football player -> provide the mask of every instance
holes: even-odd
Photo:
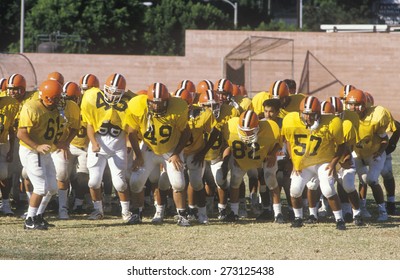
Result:
[[[303,210],[302,195],[305,185],[313,178],[318,178],[322,194],[327,198],[336,220],[336,228],[340,230],[346,229],[339,199],[334,187],[334,173],[338,162],[344,151],[345,146],[341,121],[337,116],[321,115],[321,105],[318,99],[312,95],[304,98],[300,105],[300,113],[296,112],[292,112],[285,116],[282,125],[282,133],[290,148],[290,153],[293,165],[293,171],[291,177],[291,182],[290,191],[293,209],[295,216],[292,227],[303,227]],[[310,188],[318,187],[317,183],[312,185],[306,185]]]
[[[204,136],[202,135],[211,133],[212,126],[215,120],[212,111],[208,108],[193,105],[193,100],[189,92],[185,89],[181,89],[176,92],[175,96],[183,99],[187,101],[189,108],[189,118],[188,122],[191,132],[191,136],[189,141],[184,149],[184,158],[189,182],[188,191],[188,196],[189,218],[192,214],[200,224],[208,224],[208,218],[206,208],[206,199],[203,181],[204,169],[204,163],[200,168],[192,162],[194,155],[205,146]]]
[[[387,129],[391,121],[391,115],[386,109],[381,106],[371,107],[367,107],[367,98],[363,91],[358,89],[353,89],[348,94],[346,98],[346,106],[348,110],[356,112],[359,117],[359,122],[357,140],[354,150],[357,155],[355,160],[357,173],[361,184],[367,184],[371,187],[376,204],[377,203],[379,212],[378,221],[386,221],[388,218],[382,187],[379,183],[379,177],[384,165],[386,158],[386,149],[389,142],[389,138],[387,134]]]
[[[61,97],[62,87],[57,81],[47,80],[41,84],[39,90],[40,100],[32,100],[24,104],[21,110],[17,135],[20,140],[20,146],[19,150],[21,162],[33,186],[33,192],[29,202],[29,206],[27,216],[24,225],[24,229],[46,230],[47,226],[42,219],[42,215],[44,211],[39,214],[38,209],[43,197],[49,193],[53,195],[57,193],[57,187],[55,167],[51,157],[52,146],[55,140],[60,127],[59,126],[61,117],[59,112],[57,106]]]
[[[62,98],[59,102],[63,104],[58,108],[62,117],[60,120],[60,129],[55,140],[55,144],[58,149],[52,153],[52,157],[56,170],[56,174],[58,189],[59,215],[59,219],[69,219],[68,210],[68,193],[70,185],[70,158],[71,160],[70,144],[77,134],[80,128],[80,109],[78,103],[81,97],[81,90],[78,84],[74,82],[68,81],[63,86]],[[45,204],[46,197],[41,201]]]
[[[126,119],[126,123],[128,127],[130,142],[135,155],[134,168],[130,180],[130,186],[135,212],[138,216],[135,223],[141,223],[142,210],[144,206],[144,188],[146,181],[155,168],[159,175],[160,168],[160,164],[163,165],[168,174],[169,184],[159,184],[160,193],[167,192],[170,186],[173,188],[173,196],[178,215],[178,225],[183,226],[190,226],[190,222],[187,220],[186,201],[186,195],[183,160],[183,150],[190,137],[190,129],[188,123],[188,107],[186,102],[179,98],[172,98],[169,93],[167,88],[164,84],[156,82],[149,86],[147,95],[140,95],[131,99]],[[139,139],[143,139],[143,144],[141,149],[139,145]],[[162,207],[162,205],[157,205],[157,207]],[[158,208],[157,211],[162,210]]]
[[[2,204],[0,209],[6,216],[12,216],[14,213],[11,208],[10,201],[9,199],[12,186],[12,174],[10,168],[10,164],[13,160],[15,138],[14,123],[19,107],[16,101],[11,97],[3,94],[0,98],[0,175],[2,200]],[[2,92],[8,89],[10,91],[15,91],[24,90],[26,86],[26,82],[23,76],[18,74],[19,75],[12,75],[9,84],[6,79],[2,79],[1,82]]]
[[[127,163],[127,152],[126,137],[124,121],[129,99],[124,95],[126,86],[126,81],[122,74],[115,73],[108,76],[104,85],[103,91],[94,87],[86,91],[82,99],[81,108],[82,120],[87,126],[87,133],[89,140],[87,166],[89,170],[89,186],[91,195],[93,202],[94,210],[89,217],[90,221],[104,218],[104,213],[102,199],[101,184],[105,167],[108,163],[111,173],[113,185],[117,192],[120,199],[122,219],[128,224],[134,223],[135,217],[130,211],[130,196],[128,186],[126,181]]]
[[[360,209],[360,201],[358,193],[355,187],[355,178],[356,172],[354,159],[352,156],[353,149],[356,142],[358,125],[359,121],[358,115],[353,112],[343,109],[344,107],[340,98],[331,96],[327,101],[332,104],[333,112],[335,115],[342,119],[344,137],[346,145],[345,151],[342,157],[339,161],[340,168],[337,173],[338,177],[337,186],[345,221],[348,222],[354,221],[354,225],[361,226],[364,224]],[[347,204],[351,204],[351,208],[349,210]],[[349,214],[351,216],[346,218]]]
[[[221,133],[223,125],[231,118],[239,116],[239,112],[236,108],[229,104],[228,96],[231,90],[231,84],[229,80],[221,79],[214,85],[215,90],[209,90],[201,94],[199,104],[201,106],[211,107],[216,121],[213,126],[211,133],[205,135],[206,139],[206,146],[196,154],[193,159],[193,163],[194,163],[200,166],[203,164],[210,164],[210,169],[215,182],[217,186],[218,196],[219,201],[218,206],[219,216],[218,214],[218,219],[222,221],[226,220],[228,212],[226,211],[227,199],[225,187],[218,184],[217,177],[217,172],[220,172],[222,164],[222,135]]]
[[[71,156],[69,168],[71,181],[71,186],[74,191],[74,202],[72,210],[74,214],[84,214],[83,206],[85,195],[89,194],[88,182],[89,178],[89,172],[87,168],[87,150],[89,142],[86,131],[86,124],[82,122],[82,116],[80,116],[81,120],[81,126],[76,136],[71,142],[70,148]],[[79,83],[81,90],[81,97],[88,90],[92,88],[97,88],[99,91],[99,80],[94,74],[85,74],[80,79]],[[81,104],[81,98],[76,102],[80,106]]]
[[[227,174],[229,170],[231,171],[230,186],[230,206],[231,210],[226,219],[228,221],[236,221],[240,218],[238,214],[239,208],[239,188],[244,176],[248,170],[262,167],[264,171],[264,175],[268,188],[273,192],[273,204],[276,220],[282,221],[282,216],[280,204],[280,192],[275,174],[277,170],[276,159],[276,153],[281,146],[281,139],[279,126],[273,121],[267,120],[263,121],[259,121],[257,114],[251,110],[246,110],[239,117],[235,117],[229,120],[223,127],[222,131],[224,142],[227,146],[223,154],[223,162],[220,172],[217,173],[218,186],[226,186]]]

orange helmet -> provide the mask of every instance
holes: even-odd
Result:
[[[373,94],[367,93],[369,92],[364,91],[365,96],[366,94],[367,103],[366,101],[366,106],[369,107],[374,106],[374,99],[372,95]]]
[[[241,95],[247,97],[247,91],[244,85],[240,85],[239,87],[241,92]]]
[[[46,107],[57,105],[58,105],[59,101],[60,101],[62,92],[62,88],[59,82],[54,80],[46,80],[40,85],[39,90],[39,96],[43,103]]]
[[[259,120],[257,115],[254,111],[250,110],[246,110],[241,114],[239,118],[238,129],[238,135],[242,142],[249,144],[253,143],[257,141],[257,139],[259,128]]]
[[[319,125],[319,121],[321,113],[321,106],[320,102],[316,97],[312,96],[308,96],[304,98],[303,99],[300,104],[300,116],[302,121],[306,126],[306,127],[311,129],[312,130],[316,129]]]
[[[176,90],[174,94],[174,97],[177,97],[182,99],[186,101],[188,105],[192,105],[193,103],[193,98],[192,93],[188,91],[188,90],[184,88],[179,88],[181,89]]]
[[[111,105],[117,104],[121,99],[125,92],[126,85],[126,81],[123,75],[116,73],[109,75],[104,85],[104,98],[105,102]]]
[[[94,87],[99,88],[100,86],[98,78],[95,75],[91,74],[86,74],[80,78],[80,82],[79,83],[82,89],[82,90],[86,90],[91,88]]]
[[[366,108],[367,100],[366,96],[362,90],[357,89],[353,89],[347,94],[345,103],[348,110],[360,112],[364,111]]]
[[[230,100],[232,96],[232,84],[230,80],[226,79],[219,79],[214,85],[214,90],[219,96],[221,102],[227,101],[231,101]]]
[[[1,91],[5,91],[7,88],[7,79],[5,78],[1,78],[0,81],[0,89]]]
[[[13,74],[8,78],[6,86],[9,97],[10,96],[17,99],[21,97],[25,94],[26,88],[26,81],[24,77],[20,74]]]
[[[328,101],[324,101],[322,102],[321,103],[321,115],[333,115],[335,113],[333,105]]]
[[[165,115],[166,114],[168,105],[168,101],[170,97],[170,95],[167,88],[164,84],[158,82],[151,84],[148,88],[147,94],[148,100],[147,98],[148,109],[151,114],[155,117],[161,117]]]
[[[348,84],[346,85],[345,85],[340,89],[339,94],[340,99],[344,101],[344,99],[345,101],[348,94],[351,90],[356,89],[353,85]]]
[[[182,80],[178,85],[178,89],[182,88],[188,90],[188,92],[193,93],[191,92],[196,92],[196,88],[193,82],[189,80]]]
[[[333,97],[329,97],[327,101],[329,101],[332,105],[334,112],[335,115],[341,117],[343,113],[343,104],[340,98],[335,96],[331,96]]]
[[[213,90],[214,84],[209,80],[203,80],[201,81],[197,84],[196,91],[199,95],[200,94],[207,90]]]
[[[50,80],[54,80],[58,81],[62,86],[64,83],[64,76],[59,72],[52,72],[48,74],[47,79]]]
[[[204,108],[207,107],[211,108],[212,111],[215,117],[217,118],[219,117],[220,109],[220,103],[218,95],[212,90],[206,90],[200,94],[198,103],[199,105],[200,106]]]
[[[80,100],[81,94],[81,89],[77,83],[69,81],[70,82],[66,82],[63,86],[63,97],[68,100],[72,100],[76,102],[77,102]]]
[[[233,84],[232,85],[232,96],[241,96],[242,94],[241,90],[239,85]]]
[[[269,92],[270,92],[272,98],[277,99],[281,99],[281,98],[289,96],[289,89],[287,85],[284,81],[279,80],[277,81],[276,81],[271,84]]]

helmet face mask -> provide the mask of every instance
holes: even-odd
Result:
[[[164,84],[160,83],[157,82],[150,85],[147,92],[147,102],[148,112],[154,117],[163,117],[167,112],[168,106],[168,102],[170,98],[170,95],[167,88]]]
[[[363,113],[365,111],[366,107],[366,97],[363,91],[356,89],[350,91],[346,98],[346,108],[350,111],[354,111],[359,114]]]
[[[311,96],[307,96],[309,97],[304,98],[300,104],[300,118],[302,122],[306,127],[307,128],[311,130],[316,130],[314,129],[318,128],[321,114],[321,105],[319,101],[316,97]]]
[[[20,99],[25,95],[26,89],[26,81],[24,77],[22,75],[18,74],[12,74],[8,79],[6,83],[7,93],[7,95],[16,99]]]
[[[200,94],[198,103],[203,109],[208,108],[210,108],[215,118],[218,118],[220,114],[220,104],[218,95],[212,90],[206,90]]]
[[[161,117],[165,115],[167,111],[168,104],[168,100],[164,100],[161,99],[157,100],[147,100],[148,109],[149,113],[153,115],[155,117]]]
[[[121,99],[125,91],[120,89],[117,88],[119,87],[113,86],[104,85],[104,101],[110,105],[114,105],[118,103]]]

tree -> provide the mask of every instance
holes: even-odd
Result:
[[[62,52],[77,52],[78,45],[77,42],[78,39],[84,40],[86,47],[80,52],[97,53],[117,53],[126,54],[134,52],[138,43],[137,38],[137,27],[140,25],[145,7],[139,4],[138,0],[127,1],[125,0],[84,0],[80,1],[70,0],[38,0],[36,4],[29,11],[26,16],[26,21],[25,34],[28,34],[25,41],[27,51],[36,51],[40,41],[37,39],[47,37],[51,40],[58,38],[59,44],[63,47]]]
[[[143,22],[146,27],[143,36],[143,41],[145,48],[144,52],[148,54],[159,55],[184,55],[184,37],[186,29],[227,29],[231,24],[227,16],[222,13],[223,12],[210,4],[205,5],[201,3],[193,3],[192,1],[176,0],[162,0],[156,5],[146,11],[145,17]]]

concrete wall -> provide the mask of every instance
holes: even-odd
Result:
[[[47,54],[31,53],[24,53],[31,61],[36,70],[38,81],[42,81],[50,71],[59,71],[64,74],[66,80],[78,81],[83,74],[92,73],[98,76],[100,81],[104,81],[109,74],[116,72],[122,73],[126,77],[129,88],[134,91],[147,88],[150,83],[157,81],[165,83],[171,92],[175,90],[179,82],[184,79],[190,79],[196,84],[203,79],[209,79],[215,81],[222,77],[222,58],[249,36],[260,36],[294,39],[294,79],[299,83],[307,51],[309,51],[335,76],[344,84],[351,84],[372,94],[375,98],[375,103],[389,108],[397,119],[400,119],[400,107],[397,95],[400,78],[400,57],[398,51],[400,44],[400,35],[393,33],[338,33],[278,32],[220,31],[210,31],[188,30],[186,34],[186,55],[181,57],[112,55]],[[271,79],[271,69],[261,68],[254,70],[257,74],[257,81],[252,82],[252,88],[258,90],[267,90],[275,78]],[[310,78],[315,82],[325,79],[326,71],[312,72]],[[340,88],[340,83],[330,87],[331,95],[337,95]],[[280,79],[288,78],[287,74]]]

